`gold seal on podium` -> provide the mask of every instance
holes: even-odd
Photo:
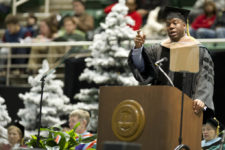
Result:
[[[139,137],[139,136],[142,132],[145,124],[145,116],[144,111],[142,107],[137,101],[133,100],[125,100],[118,104],[113,113],[112,118],[112,129],[117,138],[123,141],[132,141]]]

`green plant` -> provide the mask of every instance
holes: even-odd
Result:
[[[82,138],[81,136],[76,133],[75,132],[76,128],[81,124],[79,123],[75,125],[73,129],[67,132],[63,132],[62,133],[61,128],[54,127],[48,128],[41,128],[41,131],[46,131],[48,132],[48,136],[46,137],[41,136],[39,142],[39,147],[37,144],[37,137],[36,135],[32,135],[30,140],[26,143],[29,147],[37,148],[37,147],[45,149],[49,149],[54,147],[58,147],[59,150],[74,150],[76,146],[77,146],[82,143],[88,143],[96,139],[96,135],[83,139]],[[94,150],[96,149],[91,149]]]

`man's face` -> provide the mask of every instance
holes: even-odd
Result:
[[[185,33],[186,25],[181,19],[177,18],[171,18],[173,19],[168,19],[166,22],[167,31],[169,38],[170,36],[171,41],[176,42],[180,40],[180,38],[182,38],[183,37]]]
[[[77,116],[73,116],[69,118],[69,123],[70,129],[73,129],[75,125],[79,122],[80,122],[80,124],[77,128],[75,132],[79,134],[82,134],[86,129],[86,125],[84,121],[84,120],[79,119]]]
[[[211,127],[213,126],[209,124],[205,124],[207,125],[203,125],[202,129],[203,139],[207,141],[209,141],[217,137],[216,131],[215,128]]]
[[[6,27],[7,25],[7,30],[8,30],[10,34],[16,34],[19,30],[20,26],[17,24],[7,24]]]
[[[81,3],[77,1],[76,1],[74,2],[73,3],[73,8],[75,12],[75,14],[79,15],[83,13],[84,13],[85,9],[85,8],[82,3]]]
[[[76,29],[76,25],[70,20],[68,20],[64,22],[64,27],[66,31],[67,34],[72,34],[75,29]]]

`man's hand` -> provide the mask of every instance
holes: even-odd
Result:
[[[205,106],[204,102],[200,101],[202,100],[196,99],[193,101],[193,109],[196,114],[200,113],[204,108]]]
[[[137,33],[137,35],[134,40],[135,44],[135,48],[141,48],[145,41],[146,36],[144,35],[140,35],[140,31],[142,30],[138,30]]]

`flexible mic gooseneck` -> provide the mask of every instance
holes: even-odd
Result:
[[[171,79],[170,78],[161,67],[163,61],[164,62],[168,61],[168,58],[167,57],[163,57],[163,58],[155,62],[155,64],[164,75],[168,80],[173,87],[174,87],[174,85]]]

